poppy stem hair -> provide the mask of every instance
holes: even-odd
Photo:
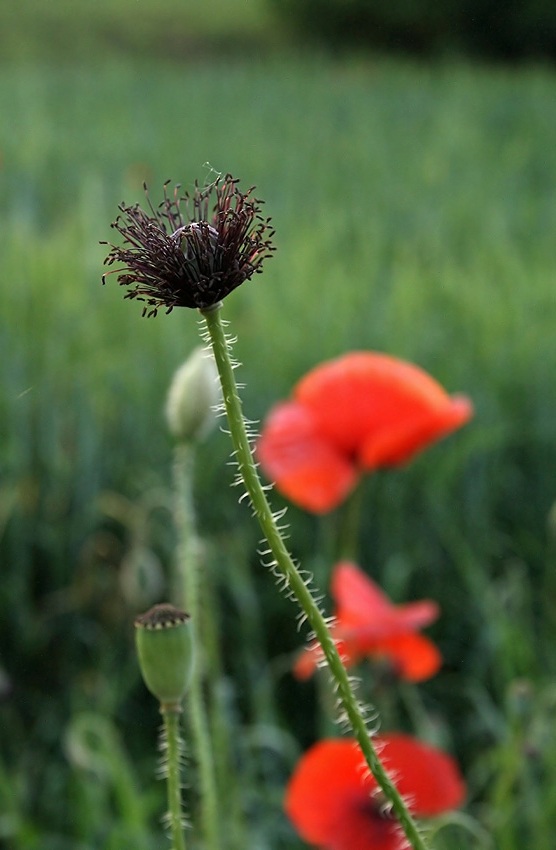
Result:
[[[161,712],[163,719],[163,739],[166,758],[166,775],[168,806],[167,818],[172,842],[172,850],[186,850],[182,809],[180,770],[180,741],[179,722],[181,709],[175,705],[169,705],[161,704]]]
[[[311,627],[325,657],[339,697],[339,701],[368,766],[413,850],[428,850],[413,818],[380,760],[370,735],[362,712],[326,621],[304,579],[288,551],[267,499],[259,477],[243,415],[242,406],[233,372],[234,365],[231,359],[229,341],[226,336],[220,314],[220,303],[208,309],[201,310],[221,381],[224,405],[234,449],[234,456],[254,513],[261,527],[274,560],[273,568],[297,602]]]

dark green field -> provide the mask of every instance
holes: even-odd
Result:
[[[4,301],[0,321],[0,670],[6,678],[0,710],[0,840],[11,850],[123,850],[166,846],[158,823],[164,789],[153,781],[158,716],[135,670],[131,625],[135,614],[165,595],[176,540],[169,513],[172,451],[162,412],[170,376],[198,342],[198,316],[185,310],[147,320],[111,279],[101,287],[102,264],[118,203],[141,201],[143,180],[156,202],[167,178],[187,188],[228,170],[256,189],[276,227],[277,252],[260,275],[225,301],[249,418],[259,420],[308,368],[325,359],[353,349],[378,349],[412,360],[427,369],[451,392],[464,391],[476,404],[473,423],[418,458],[407,470],[381,472],[366,482],[359,562],[398,602],[430,596],[443,613],[430,633],[445,656],[445,669],[431,682],[394,692],[385,722],[426,736],[457,755],[469,785],[468,807],[434,841],[438,849],[551,850],[556,813],[555,638],[556,302],[556,120],[553,69],[473,67],[453,60],[432,66],[361,57],[335,59],[288,49],[263,5],[244,4],[250,16],[223,15],[232,2],[193,4],[167,3],[161,16],[129,1],[95,4],[96,14],[52,2],[49,15],[29,1],[0,10],[0,277]],[[317,736],[318,709],[312,685],[298,685],[289,674],[290,653],[300,645],[292,606],[279,595],[269,574],[257,563],[258,532],[233,488],[227,436],[217,431],[199,448],[196,489],[198,522],[206,544],[219,672],[214,674],[216,736],[235,791],[229,804],[229,850],[302,847],[281,812],[282,788],[299,753]],[[317,520],[289,509],[291,550],[325,587],[341,515]],[[175,39],[187,27],[196,49],[179,61],[175,43],[163,50],[175,20]],[[95,31],[116,32],[118,20],[126,49]],[[193,766],[190,808],[195,814],[197,796]],[[254,49],[222,50],[236,40]],[[61,37],[55,51],[48,25]]]

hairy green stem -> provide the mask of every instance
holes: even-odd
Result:
[[[160,708],[163,719],[163,729],[165,748],[167,793],[168,805],[168,817],[173,850],[186,850],[182,809],[182,803],[180,773],[180,740],[179,721],[181,710],[180,706],[175,704],[169,705],[162,704]]]
[[[193,471],[195,447],[191,444],[180,444],[176,446],[174,458],[175,520],[178,536],[177,582],[174,591],[179,606],[183,607],[191,616],[191,626],[198,661],[194,667],[188,692],[187,700],[193,751],[198,763],[201,789],[201,819],[205,850],[220,850],[219,817],[218,796],[216,786],[214,759],[202,690],[204,653],[199,639],[200,609],[199,599],[200,593],[200,542],[197,534],[193,502]]]
[[[412,816],[383,766],[367,729],[363,713],[354,693],[349,677],[341,660],[326,621],[287,549],[265,494],[258,474],[244,420],[241,401],[237,389],[229,347],[220,314],[220,304],[202,312],[211,343],[222,386],[223,398],[239,473],[244,483],[255,515],[262,529],[274,559],[276,568],[283,577],[309,623],[326,659],[343,710],[372,774],[389,804],[413,850],[428,850]]]

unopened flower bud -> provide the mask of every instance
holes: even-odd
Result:
[[[201,347],[197,347],[182,366],[176,371],[170,386],[166,406],[166,417],[169,429],[173,436],[181,442],[190,442],[202,439],[209,432],[215,421],[214,407],[218,402],[220,395],[217,371],[213,355]]]
[[[158,604],[135,619],[135,628],[136,646],[143,680],[150,691],[163,705],[175,705],[179,703],[187,691],[192,672],[194,651],[190,619],[189,615],[169,604]]]

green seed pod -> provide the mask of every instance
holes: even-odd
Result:
[[[192,673],[194,653],[191,624],[189,615],[169,604],[158,604],[136,618],[135,627],[136,646],[143,680],[150,691],[163,705],[174,705],[180,702],[187,690]]]
[[[180,442],[189,442],[201,440],[208,435],[216,420],[214,409],[220,398],[220,391],[216,366],[212,354],[201,347],[197,347],[174,375],[169,390],[166,405],[166,418],[170,432]]]

